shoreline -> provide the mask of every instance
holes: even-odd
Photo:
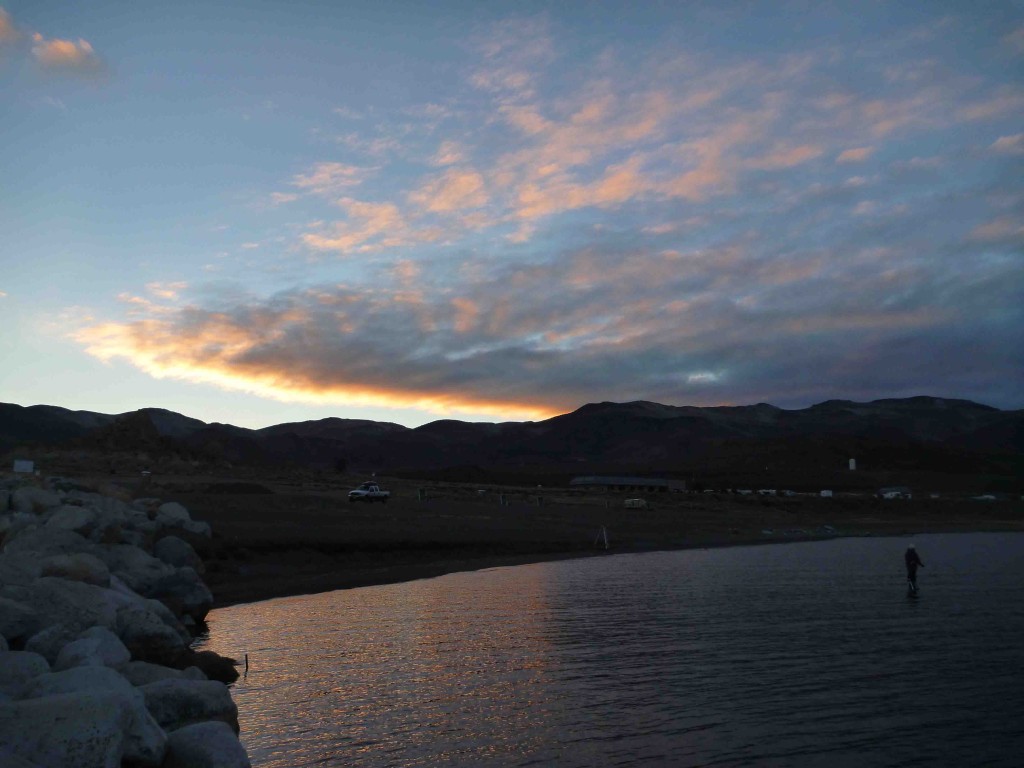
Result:
[[[664,546],[611,548],[607,550],[574,550],[501,555],[494,554],[456,559],[433,559],[417,562],[399,561],[385,566],[345,568],[317,573],[296,573],[288,577],[278,573],[264,575],[270,584],[252,583],[251,574],[241,574],[239,579],[213,579],[214,603],[212,610],[279,599],[312,595],[341,590],[381,586],[434,578],[459,573],[468,573],[498,568],[617,555],[755,546],[767,546],[855,538],[894,538],[910,536],[958,533],[1024,533],[1024,526],[1010,524],[980,528],[966,525],[947,524],[926,529],[875,531],[850,530],[819,534],[768,536],[726,539],[719,536],[698,537],[693,541]],[[274,555],[268,555],[263,562],[277,571]]]

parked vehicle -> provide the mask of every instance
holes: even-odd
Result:
[[[648,507],[646,500],[641,498],[634,498],[632,499],[626,499],[624,503],[624,508],[638,508],[643,509]]]
[[[390,491],[384,490],[375,482],[364,482],[357,488],[349,492],[347,500],[351,503],[359,501],[363,501],[371,503],[377,501],[386,503],[390,496]]]

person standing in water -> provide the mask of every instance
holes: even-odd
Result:
[[[905,561],[908,583],[912,592],[917,592],[917,581],[916,579],[918,567],[923,567],[924,565],[917,552],[914,544],[910,544],[905,553]]]

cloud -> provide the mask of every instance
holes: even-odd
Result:
[[[487,203],[489,199],[483,177],[477,172],[471,169],[452,169],[428,181],[419,189],[410,194],[410,200],[422,210],[437,213],[448,213],[462,210],[479,208]]]
[[[360,185],[374,169],[367,168],[335,162],[322,162],[314,165],[308,173],[295,175],[290,183],[294,186],[306,192],[323,196],[330,196],[352,187]],[[282,194],[281,198],[288,197]]]
[[[434,226],[415,227],[409,222],[397,205],[389,202],[369,202],[347,197],[336,201],[346,214],[346,220],[334,222],[319,232],[304,233],[301,238],[307,246],[317,251],[335,251],[343,254],[364,253],[389,248],[395,248],[416,243],[433,242],[443,238],[443,230]]]
[[[874,152],[874,147],[860,147],[847,149],[840,153],[837,157],[836,162],[840,164],[849,163],[855,163],[862,162],[871,156]]]
[[[77,41],[58,39],[45,39],[41,33],[34,33],[32,39],[32,54],[39,63],[47,69],[56,70],[77,71],[86,73],[102,70],[102,62],[89,42],[83,39]]]
[[[465,160],[462,148],[457,142],[448,140],[442,143],[435,154],[430,161],[432,165],[443,166],[452,165],[461,163]]]
[[[13,42],[19,38],[19,34],[9,13],[4,9],[0,7],[0,44]]]
[[[793,147],[777,146],[768,153],[760,157],[748,161],[749,167],[767,170],[773,170],[788,169],[807,162],[823,154],[823,150],[819,147],[811,145]]]
[[[1011,50],[1016,54],[1024,54],[1024,24],[1009,33],[1002,38],[1002,42]]]
[[[561,412],[592,400],[652,399],[671,403],[774,402],[782,405],[837,396],[882,396],[896,392],[924,392],[1012,400],[1009,382],[1020,380],[1020,363],[1007,356],[1024,318],[1019,301],[1021,279],[1015,259],[986,256],[992,242],[1021,242],[1021,224],[1009,215],[950,234],[938,209],[924,217],[938,223],[930,245],[918,227],[852,223],[854,235],[827,246],[791,245],[807,224],[803,218],[771,222],[715,245],[656,249],[630,244],[600,244],[559,251],[540,261],[522,262],[472,258],[458,264],[403,259],[370,272],[363,283],[328,283],[286,290],[266,297],[214,293],[201,305],[135,306],[141,314],[122,321],[83,322],[74,337],[101,360],[123,360],[155,376],[172,376],[282,400],[421,408],[438,414],[476,412],[500,418],[525,418]],[[380,204],[345,202],[354,219],[349,242],[328,247],[357,248],[384,237],[411,237],[406,224]],[[970,368],[999,373],[983,386],[949,359],[971,360]]]
[[[167,300],[172,299],[177,299],[182,291],[188,287],[188,283],[184,281],[176,281],[167,283],[157,282],[153,282],[146,284],[146,290],[158,298]]]
[[[1006,86],[999,89],[987,98],[964,105],[958,111],[958,115],[965,120],[976,121],[992,119],[1008,113],[1017,112],[1024,110],[1024,91],[1012,86]]]
[[[990,147],[993,151],[1003,154],[1018,155],[1024,154],[1024,133],[1012,135],[1004,136],[997,139]]]
[[[1024,219],[1014,216],[1007,215],[996,218],[975,227],[971,232],[971,239],[986,242],[1011,241],[1024,246]]]

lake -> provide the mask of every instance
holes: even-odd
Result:
[[[907,539],[870,538],[598,557],[457,574],[426,580],[239,605],[212,612],[203,647],[241,659],[248,652],[251,670],[233,688],[245,745],[255,766],[649,766],[1018,766],[1024,763],[1024,534],[951,534],[914,537],[923,561],[917,598],[908,597],[902,558]]]

